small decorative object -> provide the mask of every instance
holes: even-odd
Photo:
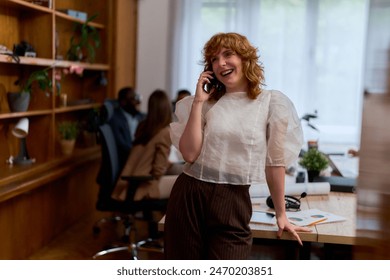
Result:
[[[46,7],[51,8],[52,6],[52,0],[33,0],[32,3],[35,4]]]
[[[62,152],[64,155],[68,155],[72,154],[78,134],[79,129],[78,126],[78,122],[74,121],[63,121],[58,124],[58,129],[60,136],[60,141]]]
[[[67,94],[65,93],[61,93],[60,96],[60,107],[66,107],[67,105]]]
[[[67,59],[71,61],[87,61],[91,63],[95,62],[95,48],[100,47],[100,38],[99,34],[97,30],[94,26],[88,24],[97,17],[97,15],[93,15],[84,22],[83,23],[75,22],[74,33],[70,40],[70,47],[67,53]]]
[[[60,9],[59,11],[64,13],[70,16],[80,20],[85,21],[87,20],[87,13],[75,10],[69,9]]]
[[[32,57],[36,57],[36,52],[33,46],[27,42],[22,40],[20,44],[15,44],[13,48],[13,54],[19,56]]]
[[[7,97],[8,101],[11,112],[23,112],[27,111],[29,105],[30,97],[31,92],[32,94],[34,84],[37,83],[37,84],[41,90],[46,91],[47,97],[52,90],[52,80],[50,76],[48,70],[52,67],[49,67],[42,70],[33,71],[24,83],[22,79],[18,79],[14,84],[20,87],[20,92],[8,92]]]
[[[56,68],[55,71],[55,79],[56,93],[58,97],[59,95],[59,107],[65,107],[69,105],[68,99],[68,95],[65,93],[61,93],[62,87],[61,82],[63,81],[63,77],[69,74],[75,74],[79,76],[80,77],[84,76],[83,75],[84,68],[82,66],[73,64],[68,67],[70,68]]]
[[[308,180],[309,182],[313,182],[314,177],[318,176],[322,170],[326,169],[327,168],[329,164],[327,159],[326,156],[316,149],[309,149],[302,157],[299,162],[299,166],[300,165],[306,169],[308,173]]]
[[[310,140],[307,142],[308,148],[309,149],[318,149],[318,141],[314,140]]]
[[[56,68],[55,71],[55,80],[56,92],[59,97],[60,95],[60,104],[61,106],[67,106],[67,100],[64,100],[66,104],[64,105],[63,102],[61,90],[62,88],[61,83],[63,79],[63,77],[69,74],[75,74],[79,76],[80,77],[84,76],[83,75],[84,68],[82,66],[73,64],[68,67],[70,68]],[[66,95],[65,98],[66,99]]]

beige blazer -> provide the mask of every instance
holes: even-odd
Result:
[[[136,145],[132,147],[130,154],[120,176],[142,176],[151,175],[156,179],[141,184],[137,189],[135,195],[134,200],[151,199],[155,199],[160,198],[160,193],[158,185],[161,178],[166,172],[170,165],[169,158],[171,143],[169,126],[168,126],[155,135],[146,145]],[[128,182],[119,178],[112,194],[112,198],[120,200],[124,200],[126,197],[128,187]]]

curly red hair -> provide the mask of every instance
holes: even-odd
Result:
[[[258,49],[250,44],[247,38],[240,34],[231,32],[229,33],[218,33],[211,37],[204,47],[202,52],[203,54],[203,58],[204,70],[212,70],[212,64],[211,60],[216,53],[220,51],[221,48],[229,49],[235,52],[242,59],[243,65],[243,72],[248,81],[248,97],[255,100],[260,93],[261,95],[261,86],[264,85],[264,71],[263,67],[259,61],[259,57],[257,53]],[[224,86],[221,91],[213,93],[210,97],[211,100],[217,100],[227,92]]]

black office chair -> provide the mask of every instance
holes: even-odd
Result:
[[[138,185],[146,180],[150,180],[153,178],[148,176],[140,177],[122,177],[129,181],[129,188],[127,197],[124,202],[112,199],[111,195],[121,171],[119,167],[119,163],[115,140],[111,128],[108,124],[104,124],[100,127],[102,151],[102,167],[98,177],[98,182],[100,187],[96,209],[103,211],[116,211],[121,213],[121,219],[123,219],[125,227],[125,235],[128,239],[128,243],[124,246],[114,247],[100,251],[93,256],[94,259],[112,253],[123,251],[129,251],[132,259],[138,259],[138,251],[154,252],[163,253],[163,247],[151,237],[145,240],[137,241],[137,230],[135,226],[135,220],[140,219],[147,220],[149,224],[149,230],[154,231],[153,227],[157,228],[157,223],[151,220],[152,216],[152,211],[165,211],[168,199],[160,199],[133,201],[133,196]],[[104,172],[103,169],[108,172]]]
[[[121,212],[123,203],[115,200],[111,199],[111,195],[119,175],[120,175],[120,168],[118,162],[115,140],[110,127],[106,124],[113,114],[116,104],[116,100],[106,99],[101,109],[100,114],[99,141],[101,145],[101,166],[96,180],[100,187],[96,207],[97,210],[111,213],[109,217],[104,217],[95,222],[93,229],[94,234],[98,234],[102,225],[109,222],[110,223],[121,221],[125,224],[125,228],[129,228],[126,226],[127,220],[127,215],[123,215]],[[125,231],[124,238],[125,240],[128,236],[128,232]]]

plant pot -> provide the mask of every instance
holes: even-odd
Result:
[[[61,141],[60,139],[61,150],[63,155],[71,155],[73,152],[75,145],[76,140],[75,139],[69,140],[62,139]]]
[[[21,92],[23,93],[17,92],[10,92],[8,93],[7,94],[7,99],[9,106],[11,112],[26,112],[28,109],[30,101],[30,94],[27,92]]]
[[[309,170],[307,171],[308,175],[308,182],[313,182],[315,177],[318,177],[320,173],[320,171],[314,170]]]

